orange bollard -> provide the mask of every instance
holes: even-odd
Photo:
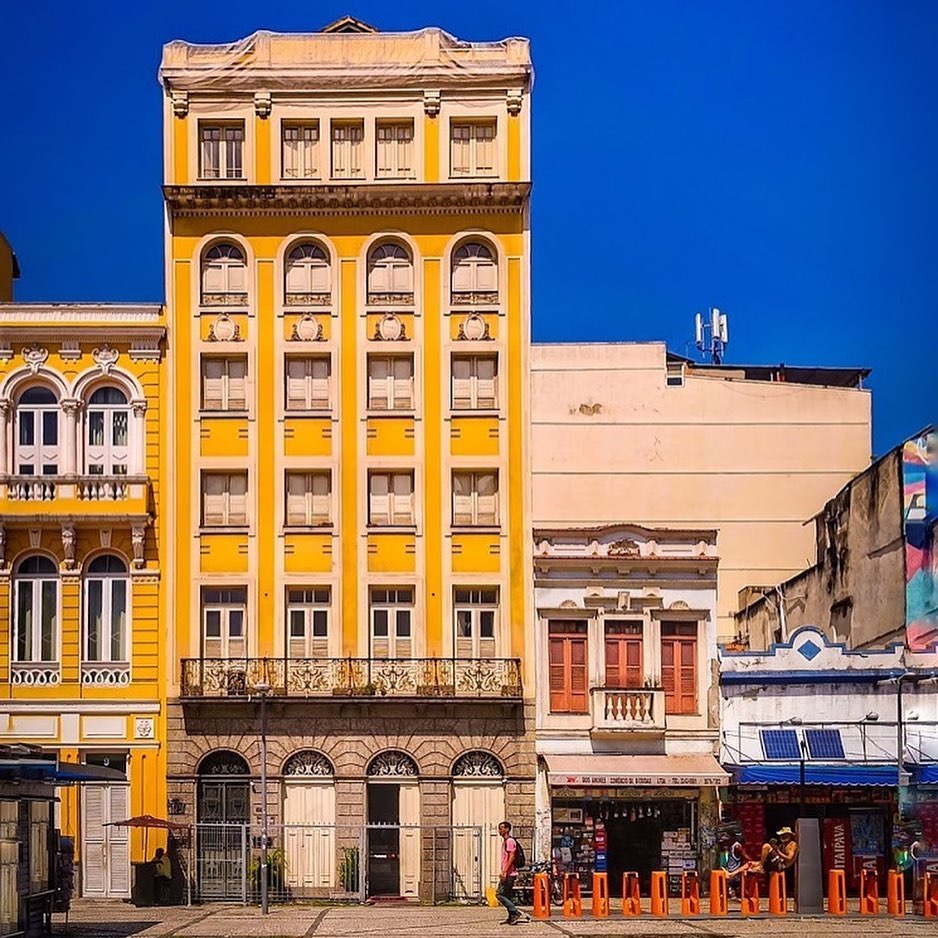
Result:
[[[610,913],[610,909],[608,879],[608,873],[597,873],[593,872],[593,879],[591,912],[594,917],[608,917]]]
[[[728,884],[727,875],[725,870],[712,870],[710,880],[710,915],[716,915],[723,916],[728,914]]]
[[[760,875],[745,871],[741,875],[741,912],[742,916],[756,915],[760,914],[761,908],[759,890],[759,883]]]
[[[769,873],[769,913],[773,915],[787,915],[787,888],[785,874],[777,871]]]
[[[669,915],[669,909],[667,889],[667,876],[665,872],[661,871],[656,871],[651,873],[651,910],[652,914],[660,917],[665,917]]]
[[[624,916],[638,916],[641,912],[640,887],[638,873],[634,871],[623,872],[622,901],[623,899],[622,911]]]
[[[889,870],[887,880],[887,910],[890,915],[897,916],[905,916],[905,880],[902,872],[895,870]]]
[[[833,869],[829,870],[828,886],[827,909],[829,914],[840,916],[846,915],[847,909],[846,894],[845,871],[841,869]]]
[[[938,918],[938,874],[929,872],[924,875],[923,902],[923,913],[925,918]]]
[[[859,908],[860,914],[869,915],[879,915],[880,909],[878,886],[878,875],[875,869],[862,869],[860,875],[860,897]]]
[[[537,919],[550,919],[550,904],[549,881],[548,873],[535,873],[533,880],[533,901],[532,918]]]
[[[696,871],[686,871],[682,873],[681,890],[681,909],[682,915],[700,915],[700,901],[699,878]]]
[[[582,905],[580,880],[578,874],[574,873],[567,873],[564,878],[563,899],[563,916],[569,918],[574,917],[579,918],[582,914]]]

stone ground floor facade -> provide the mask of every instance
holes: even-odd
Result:
[[[265,705],[268,837],[275,862],[283,864],[283,888],[291,897],[334,897],[357,892],[431,900],[451,893],[454,898],[479,898],[497,878],[498,850],[497,825],[505,816],[513,819],[530,844],[533,825],[536,765],[533,750],[533,701],[399,701],[379,700],[305,701],[269,699]],[[197,894],[202,898],[238,898],[242,881],[257,881],[238,864],[256,866],[262,820],[261,791],[261,708],[259,700],[171,701],[168,712],[168,810],[173,821],[193,826],[192,842],[185,845]]]

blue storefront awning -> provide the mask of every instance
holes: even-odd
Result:
[[[839,764],[820,765],[807,763],[805,767],[805,783],[809,785],[852,786],[896,786],[898,782],[898,771],[895,765]],[[759,764],[733,767],[731,771],[736,785],[798,785],[801,780],[801,769],[799,764]]]
[[[933,764],[925,764],[916,766],[912,776],[912,780],[914,784],[929,785],[938,785],[938,763]]]

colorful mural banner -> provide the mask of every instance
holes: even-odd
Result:
[[[914,650],[923,650],[938,645],[938,554],[935,541],[938,528],[938,430],[932,427],[919,436],[906,442],[903,449],[904,520],[906,551],[906,618],[907,644]]]

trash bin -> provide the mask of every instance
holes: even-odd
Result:
[[[153,862],[148,861],[133,863],[132,901],[135,906],[146,907],[155,905],[154,874]]]

